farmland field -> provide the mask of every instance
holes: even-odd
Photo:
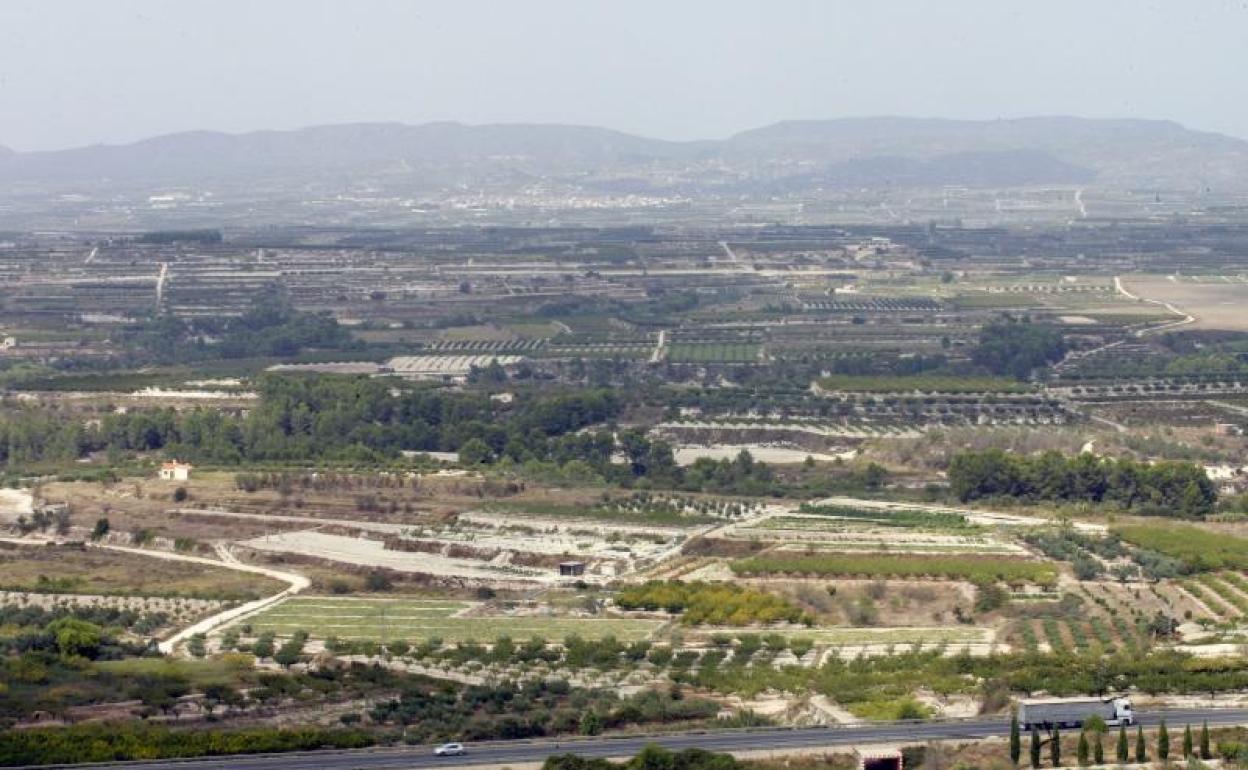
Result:
[[[1248,284],[1238,279],[1192,279],[1184,278],[1173,280],[1163,276],[1134,276],[1123,280],[1124,288],[1132,294],[1144,300],[1170,304],[1182,312],[1192,314],[1197,320],[1187,328],[1211,329],[1233,331],[1248,331],[1248,316],[1242,310],[1248,298]]]
[[[449,643],[468,641],[489,642],[503,635],[522,640],[537,636],[556,642],[574,634],[586,639],[597,639],[610,636],[627,641],[648,638],[662,625],[662,621],[607,618],[565,618],[538,616],[462,617],[455,616],[473,607],[471,603],[439,600],[388,600],[329,597],[297,597],[246,620],[256,634],[269,631],[281,636],[304,630],[316,638],[380,641],[401,640],[414,642],[437,638]]]
[[[819,386],[827,391],[878,393],[896,392],[969,393],[989,392],[1004,393],[1024,393],[1032,390],[1027,384],[1003,378],[971,376],[964,377],[927,375],[913,376],[878,376],[833,375],[822,377],[818,381]]]
[[[229,600],[249,600],[275,593],[284,587],[281,582],[264,577],[206,565],[172,561],[94,548],[43,546],[16,546],[0,543],[0,590],[56,594],[85,593],[100,595],[123,595],[181,597]]]
[[[1123,526],[1114,530],[1124,540],[1133,545],[1160,553],[1182,562],[1188,570],[1195,572],[1223,569],[1248,569],[1248,540],[1223,533],[1214,532],[1193,526],[1140,524]]]
[[[760,345],[753,343],[686,343],[676,342],[668,348],[668,360],[673,363],[751,363],[759,361]]]
[[[750,576],[777,574],[803,574],[823,576],[872,576],[905,578],[920,577],[975,580],[982,579],[1010,582],[1032,582],[1046,586],[1056,580],[1056,571],[1051,565],[1020,559],[968,556],[909,556],[880,554],[868,555],[829,554],[827,555],[761,556],[734,562],[730,566],[736,574]]]

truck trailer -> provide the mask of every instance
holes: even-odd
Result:
[[[1032,700],[1020,701],[1017,714],[1020,725],[1023,729],[1079,728],[1086,720],[1098,715],[1108,727],[1131,725],[1135,722],[1130,699],[1126,697],[1109,697],[1105,698],[1083,698]]]

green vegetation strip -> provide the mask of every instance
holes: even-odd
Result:
[[[948,393],[959,394],[988,392],[1001,393],[1024,393],[1032,390],[1029,385],[1011,379],[995,377],[970,377],[927,375],[905,376],[880,376],[830,375],[817,380],[820,387],[829,391],[877,393],[906,392]]]
[[[908,509],[868,509],[845,506],[803,504],[799,510],[803,513],[867,522],[892,527],[952,530],[978,529],[961,514],[953,512],[916,510]]]
[[[668,348],[667,359],[673,363],[750,363],[758,361],[760,346],[754,343],[673,343]]]
[[[1020,559],[973,556],[919,556],[872,554],[828,554],[830,555],[759,556],[734,562],[730,566],[736,574],[746,576],[785,574],[825,576],[860,576],[867,577],[960,579],[981,582],[1003,581],[1012,584],[1030,583],[1048,585],[1056,583],[1057,573],[1051,565]]]
[[[1198,572],[1248,568],[1248,540],[1222,532],[1216,532],[1192,526],[1152,524],[1118,526],[1113,531],[1131,545],[1159,553],[1177,560],[1190,572]]]
[[[628,641],[649,638],[662,623],[651,620],[608,618],[484,617],[455,618],[449,616],[464,606],[431,610],[420,602],[403,602],[353,603],[340,606],[318,606],[309,600],[291,600],[246,621],[254,633],[272,632],[278,635],[290,635],[298,631],[307,631],[312,637],[323,639],[334,637],[347,640],[398,641],[418,642],[436,638],[448,643],[471,641],[489,641],[502,636],[517,638],[539,637],[556,640],[575,635],[587,639],[601,639],[609,636]]]
[[[783,622],[813,625],[813,618],[801,609],[777,595],[756,589],[728,583],[713,584],[703,582],[651,581],[644,584],[625,587],[616,597],[616,605],[623,609],[656,611],[661,609],[673,613],[682,613],[682,622],[686,624],[738,625],[765,624]]]

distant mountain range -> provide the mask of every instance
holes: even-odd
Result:
[[[967,121],[882,117],[782,122],[715,141],[670,142],[594,127],[531,124],[469,125],[445,122],[414,125],[379,123],[324,126],[288,131],[261,131],[236,135],[203,131],[165,135],[126,145],[100,145],[53,152],[16,152],[0,147],[0,183],[31,189],[59,190],[113,186],[144,188],[249,185],[272,189],[293,184],[345,187],[360,183],[425,192],[472,187],[504,189],[550,182],[598,192],[637,193],[800,195],[823,189],[962,186],[1092,185],[1140,189],[1248,189],[1248,142],[1218,134],[1193,131],[1173,122],[1043,117],[993,121]]]

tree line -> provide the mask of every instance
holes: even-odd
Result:
[[[440,391],[426,388],[393,389],[393,384],[376,379],[267,374],[258,381],[259,404],[242,417],[207,408],[181,412],[171,409],[140,410],[110,414],[91,424],[76,416],[33,408],[12,410],[0,417],[0,464],[17,465],[43,461],[72,460],[100,450],[145,452],[159,450],[194,461],[230,464],[246,461],[303,461],[325,459],[372,462],[396,458],[401,451],[452,451],[482,447],[483,459],[506,454],[545,458],[608,457],[611,450],[610,437],[570,435],[573,431],[616,417],[621,407],[616,395],[604,389],[551,395],[523,395],[508,405],[477,394]]]
[[[1211,511],[1217,498],[1217,491],[1200,466],[1188,462],[1170,461],[1147,463],[1124,459],[1101,458],[1086,452],[1070,457],[1055,451],[1034,455],[1018,455],[995,449],[961,452],[952,458],[948,470],[950,489],[961,501],[997,497],[1010,497],[1032,501],[1110,503],[1142,514],[1189,518],[1197,518]]]

